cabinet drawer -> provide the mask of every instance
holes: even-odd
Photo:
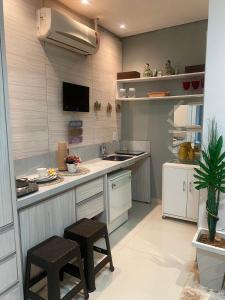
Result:
[[[91,218],[95,216],[104,211],[104,200],[103,193],[96,195],[97,196],[80,203],[77,207],[77,220],[79,220],[83,218]]]
[[[95,195],[103,191],[103,177],[101,177],[81,185],[76,188],[76,202],[78,203]]]
[[[17,266],[16,256],[15,255],[11,257],[11,258],[0,263],[0,281],[1,285],[0,289],[0,293],[4,292],[5,290],[13,285],[18,281]]]
[[[6,293],[1,296],[0,299],[3,300],[18,300],[23,298],[21,298],[20,289],[18,285],[17,286],[11,289]]]
[[[0,232],[0,260],[9,255],[14,253],[16,249],[15,248],[14,228],[10,228],[10,229]]]

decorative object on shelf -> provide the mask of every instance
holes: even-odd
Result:
[[[160,69],[157,73],[157,77],[162,77],[163,75],[163,71],[161,70]]]
[[[123,79],[129,79],[136,78],[140,78],[140,73],[136,71],[130,71],[128,72],[121,72],[117,73],[117,78],[118,80]]]
[[[135,98],[136,96],[136,89],[134,88],[129,88],[128,93],[128,98]]]
[[[192,86],[194,90],[198,89],[200,85],[200,81],[198,80],[194,80],[190,83],[192,83]]]
[[[205,70],[205,64],[200,64],[202,65],[198,65],[186,66],[185,69],[185,73],[189,73],[204,72]]]
[[[108,103],[107,108],[108,109],[106,109],[108,114],[110,114],[112,111],[112,107],[111,103]]]
[[[192,243],[195,248],[197,248],[197,259],[200,278],[200,284],[207,287],[211,290],[221,290],[224,284],[225,264],[225,233],[221,231],[216,230],[219,219],[218,215],[220,207],[221,194],[225,192],[225,153],[223,149],[223,137],[219,135],[216,121],[213,119],[209,124],[208,144],[204,151],[202,151],[202,156],[203,160],[198,161],[200,168],[200,170],[196,168],[194,176],[197,180],[194,182],[196,190],[207,190],[206,206],[208,230],[201,228],[199,228],[194,238]]]
[[[75,121],[70,121],[69,124],[68,136],[69,138],[69,144],[77,144],[82,142],[83,140],[83,122],[81,120],[77,120]]]
[[[187,160],[188,155],[188,151],[186,143],[181,143],[183,144],[180,144],[178,153],[178,157],[181,162]]]
[[[116,105],[116,112],[119,113],[121,112],[121,105],[122,104],[118,103]]]
[[[155,68],[153,71],[153,77],[157,77],[158,73],[158,70]]]
[[[195,161],[196,155],[195,154],[195,150],[191,147],[188,152],[188,160],[191,161]]]
[[[119,98],[126,98],[127,94],[126,96],[126,89],[122,88],[120,89],[119,90]]]
[[[153,77],[153,72],[150,67],[150,64],[148,63],[146,63],[143,75],[143,77]]]
[[[172,61],[168,60],[165,65],[165,75],[175,75],[175,69],[172,67],[171,62]]]
[[[98,101],[97,100],[94,104],[94,109],[95,113],[96,111],[100,111],[101,109],[101,103]]]
[[[58,143],[57,160],[58,169],[59,171],[63,171],[67,170],[67,165],[66,167],[65,159],[64,159],[68,154],[68,146],[66,142],[60,142]]]
[[[162,91],[158,92],[150,92],[148,93],[148,97],[163,97],[170,96],[170,92],[168,91]]]
[[[91,171],[90,170],[84,167],[78,166],[76,173],[70,173],[67,171],[59,171],[60,176],[79,176],[87,174]]]
[[[180,73],[180,71],[178,67],[176,67],[175,70],[175,75],[181,74]]]
[[[67,169],[69,173],[75,173],[77,170],[78,166],[81,162],[81,160],[79,156],[77,155],[69,155],[65,158],[66,166],[67,164]]]

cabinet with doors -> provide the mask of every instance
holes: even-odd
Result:
[[[198,217],[199,195],[199,191],[195,190],[194,183],[195,180],[194,175],[194,168],[199,166],[185,164],[165,163],[163,166],[163,172],[162,203],[162,213],[163,217],[170,217],[192,221],[197,223]]]

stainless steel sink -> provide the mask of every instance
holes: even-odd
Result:
[[[133,156],[117,155],[110,155],[110,156],[103,158],[103,160],[116,161],[123,161],[133,158]]]

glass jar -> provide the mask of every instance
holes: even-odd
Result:
[[[122,88],[119,90],[119,98],[126,98],[126,89]]]
[[[128,95],[129,98],[135,98],[136,96],[136,89],[134,88],[129,88]]]

